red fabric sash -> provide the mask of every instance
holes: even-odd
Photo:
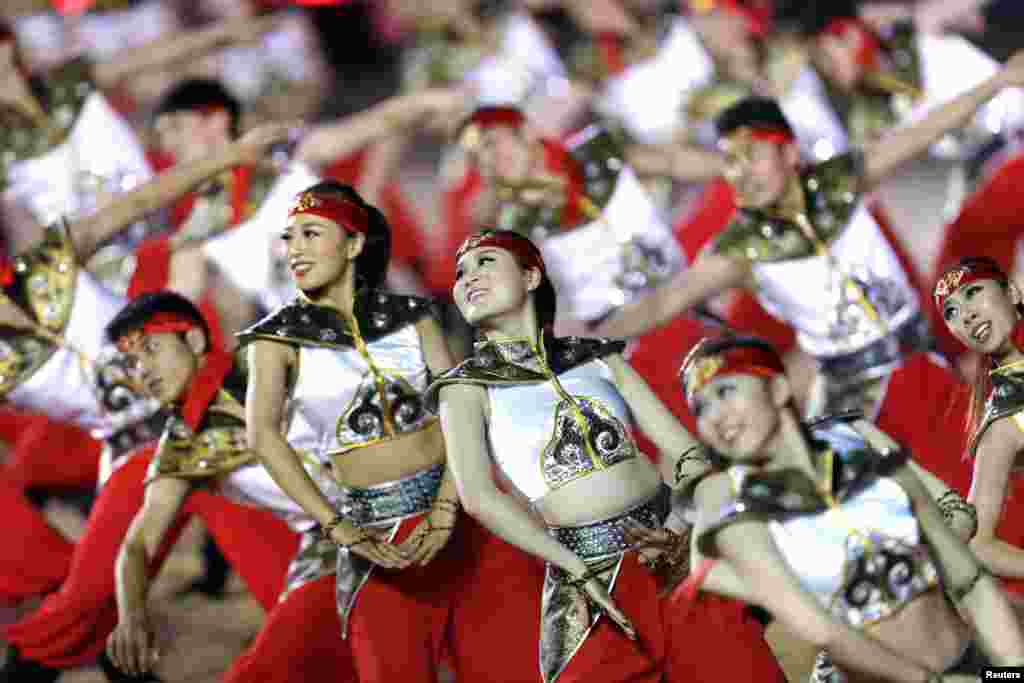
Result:
[[[198,427],[209,406],[221,388],[224,380],[232,368],[233,358],[231,354],[212,348],[205,356],[205,362],[193,377],[184,395],[181,412],[186,423],[195,431]]]
[[[556,141],[548,140],[542,140],[545,167],[554,174],[567,179],[565,202],[562,218],[563,226],[568,227],[573,226],[580,222],[583,216],[582,208],[583,188],[583,180],[581,172],[575,160],[571,158],[565,147]]]

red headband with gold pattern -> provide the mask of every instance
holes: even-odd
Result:
[[[796,140],[793,133],[785,129],[773,126],[762,126],[756,125],[743,126],[734,130],[724,137],[720,145],[726,153],[733,148],[755,141],[767,142],[780,145],[792,143]]]
[[[199,327],[199,323],[193,319],[177,314],[164,312],[155,314],[140,327],[131,330],[117,339],[116,346],[120,352],[132,352],[137,350],[145,337],[153,334],[185,332]]]
[[[960,288],[972,282],[989,279],[1006,282],[1008,278],[998,265],[986,259],[956,266],[946,271],[936,283],[933,294],[936,307],[941,312],[946,299]]]
[[[702,388],[714,380],[724,376],[741,374],[768,377],[784,374],[785,369],[778,355],[772,351],[756,346],[744,344],[726,348],[712,353],[706,352],[706,342],[701,342],[688,354],[680,372],[682,379],[687,402],[692,404],[695,394]]]
[[[540,252],[536,246],[528,239],[510,231],[483,230],[467,238],[459,248],[456,255],[456,264],[460,261],[467,252],[474,249],[486,247],[492,247],[505,250],[516,256],[521,266],[525,268],[536,268],[540,271],[542,276],[546,277],[546,267]]]
[[[310,214],[319,216],[332,221],[351,233],[356,232],[364,235],[368,232],[369,222],[368,214],[364,208],[351,201],[308,192],[301,192],[295,199],[288,213],[289,218],[303,214]]]

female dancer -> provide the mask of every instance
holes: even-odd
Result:
[[[297,298],[239,336],[248,347],[250,374],[246,403],[247,439],[279,486],[319,523],[323,536],[340,546],[337,563],[337,612],[331,611],[329,623],[318,606],[300,602],[317,591],[294,594],[297,604],[275,611],[243,663],[234,667],[235,680],[267,680],[264,669],[273,670],[279,640],[292,639],[299,628],[317,645],[329,646],[348,634],[359,681],[433,681],[458,575],[467,529],[457,523],[458,504],[453,481],[445,465],[444,443],[438,419],[425,410],[421,397],[430,377],[453,365],[446,341],[426,301],[375,290],[387,269],[390,241],[388,225],[378,210],[368,205],[349,187],[328,180],[306,190],[296,198],[283,234],[290,271],[300,292]]]
[[[687,398],[697,418],[699,435],[725,464],[725,471],[707,477],[695,490],[700,516],[695,535],[697,552],[718,559],[694,573],[693,585],[761,605],[808,642],[823,645],[850,675],[905,681],[975,681],[961,674],[977,674],[983,660],[970,641],[970,630],[957,614],[959,608],[979,634],[979,643],[994,663],[1019,666],[1024,660],[1024,642],[1010,606],[996,584],[949,527],[900,446],[868,422],[834,417],[803,425],[792,406],[792,393],[775,349],[752,337],[706,341],[693,351],[682,369]],[[939,592],[940,578],[949,595]]]
[[[669,508],[668,494],[656,467],[639,451],[628,429],[631,414],[666,456],[662,462],[670,471],[683,456],[701,448],[622,358],[623,343],[573,337],[556,338],[549,332],[555,316],[555,295],[538,248],[529,240],[512,231],[488,230],[471,237],[459,250],[454,298],[465,319],[485,335],[472,357],[431,384],[428,398],[440,397],[440,414],[459,495],[468,512],[501,537],[548,563],[541,600],[539,585],[532,601],[523,596],[517,606],[535,614],[540,600],[540,667],[543,680],[661,681],[665,639],[655,579],[641,568],[625,534],[636,525],[649,529],[662,527]],[[497,486],[491,456],[517,493],[531,502],[533,511]]]
[[[1006,506],[1022,498],[1012,492],[1021,491],[1022,480],[1011,475],[1024,445],[1024,422],[1021,411],[1024,406],[1024,326],[1020,323],[1022,316],[1021,293],[995,261],[987,258],[969,258],[946,270],[935,286],[934,295],[936,305],[952,335],[969,349],[982,355],[988,365],[977,373],[971,417],[969,423],[969,452],[975,461],[969,499],[977,506],[978,530],[971,547],[982,562],[1004,580],[1004,587],[1017,597],[1024,593],[1024,524],[1012,522],[1022,516],[1010,514]]]

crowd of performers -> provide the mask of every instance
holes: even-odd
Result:
[[[977,3],[928,2],[878,9],[845,2],[773,3],[769,0],[373,2],[377,27],[403,49],[400,92],[340,119],[317,116],[322,101],[338,100],[310,17],[298,8],[269,11],[245,0],[196,3],[186,17],[175,0],[149,0],[121,8],[66,2],[0,23],[0,214],[5,255],[0,264],[0,438],[8,447],[0,468],[0,603],[20,608],[18,620],[3,627],[2,682],[57,681],[64,671],[98,662],[109,681],[166,681],[149,587],[190,518],[200,518],[208,531],[210,573],[198,587],[215,592],[229,565],[266,612],[258,635],[222,676],[232,682],[436,683],[443,669],[462,682],[786,681],[763,635],[773,620],[820,650],[811,681],[975,681],[983,666],[1024,666],[1024,513],[1015,469],[1024,446],[1024,296],[1015,281],[1024,195],[1015,185],[1024,159],[1024,52],[1000,64],[946,28]],[[910,163],[949,172],[949,186],[929,199],[945,216],[936,274],[920,273],[878,192]],[[94,491],[83,534],[74,543],[49,524],[41,504],[49,494],[82,488]],[[437,220],[423,219],[424,193],[436,198]],[[433,171],[408,178],[411,154]]]

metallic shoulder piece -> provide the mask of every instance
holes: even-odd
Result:
[[[52,336],[61,336],[70,318],[75,296],[75,283],[78,270],[70,237],[66,225],[60,223],[47,228],[41,241],[31,250],[15,258],[13,269],[14,281],[4,288],[3,295],[24,311],[39,324],[40,332],[11,332],[0,338],[0,397],[26,380],[49,359],[57,347]]]
[[[198,431],[194,431],[177,415],[169,417],[146,478],[146,483],[164,477],[194,480],[208,479],[229,473],[256,460],[256,454],[247,447],[244,421],[211,408]],[[222,391],[219,400],[231,400]]]
[[[974,455],[983,435],[994,422],[1000,419],[1013,416],[1016,420],[1016,415],[1024,409],[1024,368],[1011,366],[994,369],[990,374],[992,389],[986,401],[983,415],[979,429],[969,445],[970,452]]]

